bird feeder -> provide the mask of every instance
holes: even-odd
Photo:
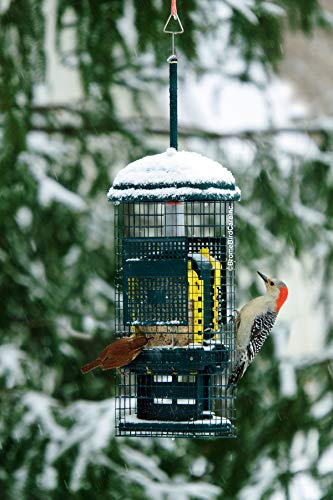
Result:
[[[240,192],[230,171],[217,162],[194,152],[177,151],[176,114],[175,110],[177,85],[173,82],[175,58],[171,57],[170,62],[170,97],[171,119],[170,147],[166,152],[145,157],[131,163],[118,173],[108,194],[108,198],[115,206],[115,233],[117,272],[116,297],[116,336],[149,336],[149,341],[142,353],[118,375],[116,418],[117,435],[126,436],[193,437],[235,436],[234,394],[227,393],[227,382],[235,352],[234,311],[235,307],[234,284],[234,202],[240,198]]]
[[[144,335],[150,338],[148,345],[120,376],[117,398],[117,431],[119,435],[182,436],[234,436],[234,411],[233,396],[226,393],[227,382],[235,350],[234,323],[232,319],[234,312],[234,201],[239,199],[240,194],[232,174],[218,163],[194,152],[179,152],[171,148],[164,153],[146,157],[129,164],[118,174],[107,197],[115,204],[115,213],[117,270],[116,331],[117,336]]]

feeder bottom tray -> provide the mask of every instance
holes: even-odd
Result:
[[[141,354],[129,367],[132,373],[136,373],[136,386],[137,408],[136,417],[142,422],[149,421],[145,424],[149,427],[151,422],[170,422],[174,429],[174,422],[178,422],[182,428],[185,424],[196,428],[201,424],[206,429],[208,423],[205,412],[213,410],[214,401],[218,396],[213,391],[217,389],[214,374],[221,374],[228,365],[229,350],[222,344],[214,344],[210,346],[202,346],[186,348],[144,350]],[[221,419],[213,425],[221,425]]]
[[[125,421],[119,422],[119,431],[132,432],[137,434],[152,433],[158,433],[166,436],[170,433],[174,434],[178,432],[182,435],[193,435],[194,438],[201,434],[206,436],[206,432],[213,436],[226,436],[233,437],[234,431],[234,427],[229,419],[222,417],[203,418],[191,421],[177,421],[179,422],[151,420],[149,421],[140,419],[134,415],[128,415]]]

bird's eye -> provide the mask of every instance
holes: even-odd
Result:
[[[270,284],[272,286],[276,285],[274,283],[274,282],[271,281]]]

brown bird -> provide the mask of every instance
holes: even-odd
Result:
[[[136,337],[125,337],[119,339],[105,347],[104,349],[97,358],[97,359],[85,365],[81,368],[81,372],[85,374],[100,366],[102,370],[106,370],[120,368],[129,364],[138,356],[151,337],[138,336]]]

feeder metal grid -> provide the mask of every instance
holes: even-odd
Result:
[[[116,332],[117,336],[145,335],[152,338],[140,355],[118,375],[116,414],[116,434],[123,436],[188,437],[235,437],[235,389],[227,390],[227,382],[235,356],[234,301],[234,201],[182,201],[178,202],[156,201],[133,201],[115,205],[115,230],[117,269],[116,294]]]

